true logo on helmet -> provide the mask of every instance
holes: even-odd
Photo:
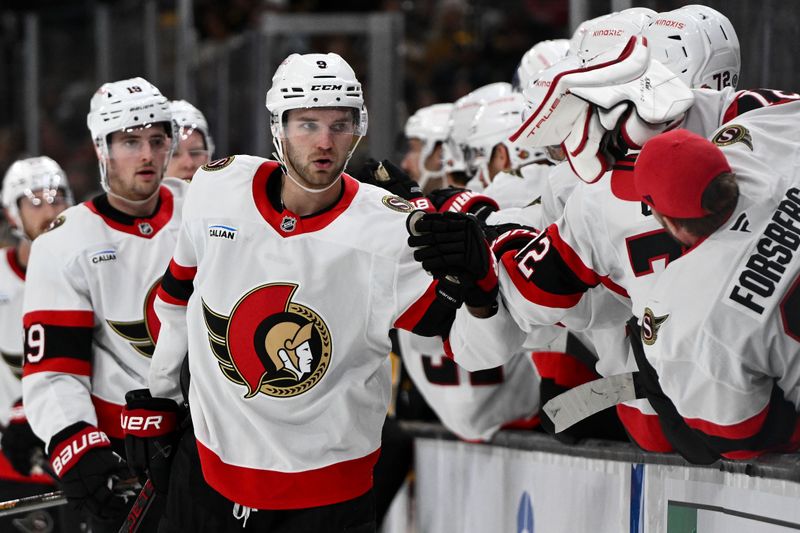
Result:
[[[395,211],[403,213],[409,213],[414,210],[414,206],[409,202],[399,197],[392,195],[387,195],[382,198],[382,203],[387,207]]]
[[[743,143],[746,146],[752,151],[753,149],[752,137],[748,129],[740,125],[729,125],[717,133],[712,140],[713,144],[720,146],[729,146],[739,142]]]
[[[148,358],[152,357],[160,329],[160,322],[154,310],[154,304],[156,293],[161,281],[160,277],[147,291],[143,307],[143,316],[141,320],[129,321],[128,322],[107,320],[107,323],[113,331],[128,341],[133,348],[141,355]]]
[[[669,315],[655,316],[653,312],[650,308],[645,308],[644,314],[642,319],[641,338],[645,345],[653,345],[657,339],[659,330],[663,323],[668,319]]]
[[[230,156],[210,162],[202,166],[201,169],[205,171],[217,171],[223,169],[231,164],[236,156]]]
[[[329,369],[332,350],[331,334],[323,319],[313,309],[292,300],[299,286],[291,283],[274,283],[257,287],[246,294],[235,304],[229,316],[216,312],[204,300],[202,304],[211,349],[217,359],[220,370],[228,380],[244,388],[244,398],[251,398],[259,393],[278,398],[292,397],[305,393],[319,383]]]

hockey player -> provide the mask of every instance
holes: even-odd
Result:
[[[400,166],[419,186],[423,193],[444,186],[446,181],[443,156],[444,143],[449,133],[449,122],[453,109],[453,104],[444,103],[431,105],[417,110],[407,121],[405,127],[405,135],[408,147]]]
[[[411,205],[381,189],[359,183],[342,171],[368,126],[361,87],[351,67],[340,56],[331,54],[292,54],[278,67],[266,99],[278,162],[239,154],[209,164],[197,173],[190,188],[176,250],[155,303],[162,327],[150,374],[150,391],[154,397],[180,398],[179,369],[188,347],[191,380],[188,395],[194,430],[182,439],[173,463],[164,531],[238,531],[245,525],[261,531],[375,531],[371,479],[390,393],[389,329],[398,326],[425,335],[446,335],[454,310],[437,298],[436,286],[414,260],[405,243],[405,223]],[[300,361],[305,345],[313,356],[307,372]],[[295,377],[285,375],[289,365],[300,371]]]
[[[634,167],[635,188],[630,195],[649,206],[666,231],[688,250],[662,273],[639,312],[641,319],[641,339],[636,357],[645,391],[659,414],[666,435],[681,454],[694,463],[710,463],[720,458],[746,459],[771,451],[796,451],[800,445],[800,282],[800,170],[796,165],[800,137],[797,123],[800,101],[782,106],[752,111],[716,133],[711,142],[685,130],[677,130],[657,136],[646,143]]]
[[[32,431],[24,413],[21,387],[23,342],[22,335],[22,307],[26,272],[32,241],[44,232],[62,211],[72,204],[72,197],[65,173],[57,163],[47,156],[17,160],[10,166],[3,180],[2,201],[7,218],[19,240],[16,245],[2,250],[0,269],[0,291],[3,295],[0,306],[0,348],[5,364],[0,366],[0,397],[4,408],[0,414],[2,428],[2,455],[0,459],[0,497],[4,500],[53,490],[52,479],[40,473],[31,476],[33,456],[43,453],[44,444]],[[0,519],[0,525],[13,527],[10,519]]]
[[[22,382],[25,408],[33,430],[45,443],[53,468],[71,505],[92,516],[92,531],[117,531],[133,498],[113,491],[115,480],[130,478],[128,468],[121,458],[123,431],[121,416],[126,391],[145,386],[159,324],[151,306],[160,280],[174,248],[186,182],[175,179],[162,181],[176,137],[168,100],[152,85],[141,77],[104,84],[92,97],[87,122],[98,157],[101,183],[105,193],[66,211],[33,244],[27,276],[28,283],[24,301],[25,357]]]
[[[197,169],[211,161],[214,151],[214,145],[207,122],[204,116],[195,106],[184,100],[175,100],[170,102],[170,108],[172,116],[178,127],[178,144],[171,158],[165,176],[176,177],[190,182]]]
[[[641,302],[665,263],[680,256],[683,250],[669,238],[645,206],[621,199],[618,191],[630,182],[632,165],[621,161],[609,176],[590,187],[578,186],[569,197],[563,217],[517,255],[509,253],[503,258],[500,277],[504,304],[499,310],[499,316],[483,323],[470,318],[468,313],[459,313],[450,338],[454,352],[468,368],[475,369],[474,363],[493,366],[503,361],[485,360],[485,355],[471,348],[470,336],[484,338],[494,335],[511,340],[516,336],[508,331],[515,323],[524,329],[534,324],[551,324],[560,322],[576,330],[621,325],[626,321],[626,313],[639,312],[637,302]],[[620,405],[618,412],[635,441],[648,450],[667,451],[671,447],[659,432],[657,421],[648,407]],[[706,135],[712,131],[710,124],[719,124],[727,115],[716,100],[692,109],[685,119],[686,124]],[[592,304],[593,298],[581,298],[587,289],[604,284],[622,304],[613,312],[605,305]],[[621,351],[623,359],[606,368],[618,374],[634,362]],[[705,48],[686,50],[690,57],[699,57],[708,52]],[[723,48],[732,42],[715,40],[715,46]],[[691,66],[702,70],[706,62],[694,61]],[[687,14],[685,27],[694,28],[691,17]],[[735,64],[723,68],[738,68]],[[714,64],[716,70],[724,67]],[[491,353],[502,354],[500,349]]]

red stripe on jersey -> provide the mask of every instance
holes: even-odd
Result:
[[[789,440],[789,443],[784,446],[774,449],[750,450],[741,450],[723,453],[721,455],[726,458],[736,460],[749,459],[754,458],[769,452],[778,452],[789,453],[796,452],[800,446],[800,419],[795,424],[795,428],[793,433]]]
[[[450,343],[449,338],[445,338],[443,343],[443,347],[445,356],[453,360],[455,359],[455,356],[452,350],[451,344]]]
[[[428,309],[436,298],[436,293],[435,288],[438,281],[434,280],[428,287],[424,294],[411,305],[395,322],[393,327],[409,331],[413,331],[422,319]]]
[[[26,313],[23,318],[23,327],[27,328],[34,324],[41,324],[54,326],[73,327],[85,327],[90,328],[94,327],[94,315],[93,311],[69,311],[44,310],[40,311],[34,311]]]
[[[643,450],[652,452],[665,453],[674,451],[672,446],[669,442],[664,434],[658,419],[658,415],[651,415],[643,413],[634,407],[623,404],[618,404],[616,408],[618,416],[632,440]]]
[[[23,378],[41,372],[53,372],[64,373],[83,376],[92,376],[92,364],[88,361],[65,357],[46,358],[35,364],[23,364]]]
[[[282,472],[258,469],[228,464],[198,440],[197,446],[203,473],[208,484],[228,499],[249,507],[259,509],[299,509],[333,504],[352,499],[365,494],[372,486],[373,468],[380,454],[380,448],[363,457],[330,465],[316,469],[297,472]]]
[[[135,218],[130,225],[113,219],[108,215],[103,213],[92,200],[88,201],[84,203],[89,210],[100,217],[110,227],[116,230],[146,239],[150,239],[156,236],[169,222],[172,218],[173,213],[174,201],[173,194],[167,187],[162,185],[159,191],[160,202],[158,211],[152,217],[145,217]],[[143,232],[141,228],[143,224],[149,225],[148,232]]]
[[[111,438],[124,439],[125,435],[121,423],[121,416],[124,406],[104,400],[92,394],[91,399],[94,406],[97,418],[97,427],[104,432]]]
[[[192,280],[195,278],[197,271],[197,267],[182,266],[176,262],[174,258],[170,262],[168,267],[170,271],[175,279],[183,281]]]
[[[24,281],[26,276],[26,271],[24,267],[20,264],[17,258],[16,252],[16,248],[11,247],[6,250],[6,258],[9,265],[12,270],[20,279]]]
[[[551,308],[570,308],[577,304],[583,295],[583,293],[578,293],[563,295],[556,294],[545,291],[538,288],[535,283],[529,280],[520,273],[517,264],[514,258],[516,251],[510,251],[503,255],[501,260],[515,287],[520,294],[529,301],[536,304]]]
[[[598,379],[600,376],[586,365],[574,357],[566,353],[560,352],[542,351],[540,352],[532,352],[531,355],[535,366],[540,375],[544,379],[552,379],[558,386],[569,388],[575,387],[584,383]]]
[[[174,305],[182,306],[186,306],[189,299],[185,300],[174,297],[168,293],[163,289],[163,286],[159,286],[157,290],[157,297],[166,303]]]
[[[759,413],[741,422],[729,425],[721,425],[699,418],[684,418],[687,425],[708,435],[718,437],[735,440],[747,438],[757,434],[761,430],[770,408],[769,402]]]
[[[593,287],[602,282],[601,276],[588,267],[573,249],[561,236],[557,226],[555,224],[551,224],[546,231],[550,239],[552,245],[558,252],[561,258],[578,278],[585,284]]]
[[[607,276],[601,276],[600,279],[602,285],[614,292],[626,298],[631,298],[627,292],[624,288],[613,281]]]
[[[280,213],[272,205],[267,195],[267,182],[279,167],[277,162],[265,162],[260,165],[256,172],[252,182],[252,195],[255,206],[266,222],[282,237],[287,238],[302,234],[321,230],[332,222],[350,206],[359,188],[359,181],[346,174],[342,174],[343,191],[341,196],[334,205],[318,214],[302,217],[284,208]],[[276,174],[276,180],[281,178]],[[290,221],[290,224],[284,223]]]

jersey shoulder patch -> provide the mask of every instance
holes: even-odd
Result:
[[[216,171],[221,170],[225,168],[231,164],[234,160],[236,156],[229,156],[224,158],[215,160],[206,164],[201,167],[203,171]]]
[[[394,195],[384,195],[382,200],[383,205],[394,211],[402,213],[409,213],[414,210],[414,206],[411,203],[404,199]]]

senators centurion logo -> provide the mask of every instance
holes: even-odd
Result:
[[[143,308],[143,318],[139,320],[127,322],[120,322],[107,320],[107,322],[114,332],[129,341],[131,346],[140,354],[148,358],[152,357],[155,347],[155,339],[157,339],[160,328],[160,322],[154,310],[154,304],[157,290],[161,281],[160,277],[149,289],[146,295]]]
[[[297,396],[313,388],[329,369],[332,350],[330,331],[322,318],[310,308],[291,300],[299,286],[289,283],[274,283],[260,286],[245,294],[235,305],[229,317],[211,309],[204,300],[203,309],[210,346],[225,377],[246,389],[245,398],[251,398],[260,393],[279,398]]]

